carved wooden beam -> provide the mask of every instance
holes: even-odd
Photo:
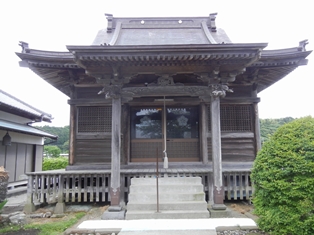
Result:
[[[98,96],[99,95],[105,94],[105,99],[116,99],[121,98],[123,102],[127,102],[132,100],[134,95],[134,93],[122,89],[122,85],[106,85],[108,86],[104,86],[103,89],[98,92]]]
[[[204,82],[207,82],[208,85],[219,82],[220,79],[219,78],[220,69],[218,66],[216,67],[211,71],[213,72],[207,73],[193,73],[199,77],[197,78]]]
[[[217,97],[224,98],[226,96],[226,92],[233,92],[233,90],[229,88],[226,84],[215,84],[211,86],[212,91],[211,92],[211,96],[214,98],[219,98]]]
[[[122,89],[123,91],[122,93],[126,92],[133,95],[133,97],[150,96],[202,96],[206,95],[205,96],[210,94],[211,90],[208,86],[189,86],[177,85],[179,86],[173,85],[175,86],[158,86],[136,87],[126,87]]]

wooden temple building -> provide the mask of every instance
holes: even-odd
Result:
[[[132,177],[154,177],[156,170],[156,159],[160,160],[159,172],[162,177],[187,176],[201,176],[206,194],[206,200],[214,205],[223,205],[225,199],[246,198],[253,192],[249,176],[252,165],[257,153],[261,147],[258,110],[259,99],[258,94],[287,75],[299,66],[308,64],[306,58],[311,52],[305,50],[306,41],[302,41],[297,47],[277,50],[265,50],[267,43],[232,43],[225,32],[217,27],[215,22],[216,14],[211,14],[207,17],[118,18],[106,13],[108,23],[107,28],[99,31],[92,45],[67,46],[68,51],[62,52],[30,49],[27,43],[21,42],[22,52],[17,54],[21,60],[20,65],[29,68],[46,81],[69,97],[70,113],[70,142],[69,165],[65,171],[55,172],[37,172],[28,174],[30,185],[28,202],[32,211],[34,202],[56,202],[62,206],[64,202],[79,201],[110,201],[112,205],[118,205],[123,201],[127,203],[128,188]],[[169,163],[163,168],[163,160]]]

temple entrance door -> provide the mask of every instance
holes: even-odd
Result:
[[[189,162],[200,161],[199,132],[199,114],[198,107],[167,107],[164,109],[161,107],[153,107],[149,108],[132,108],[131,113],[131,162],[152,162],[156,161],[156,149],[158,148],[161,156],[162,151],[166,149],[169,162]]]

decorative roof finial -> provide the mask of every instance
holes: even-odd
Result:
[[[306,48],[305,48],[308,43],[308,40],[306,39],[299,42],[299,47],[300,49],[298,50],[305,51],[306,51]]]
[[[27,51],[25,50],[29,49],[29,44],[25,42],[21,41],[19,41],[19,46],[23,47],[22,48],[22,53],[27,53]]]
[[[107,22],[108,20],[107,29],[107,33],[111,33],[112,31],[112,25],[113,15],[111,14],[105,13],[105,16],[107,16]]]
[[[215,21],[217,13],[212,13],[208,16],[210,17],[209,27],[210,27],[212,32],[216,32],[217,30],[216,31],[216,26]]]

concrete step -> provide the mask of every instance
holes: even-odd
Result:
[[[12,188],[14,189],[9,189],[7,192],[7,196],[9,197],[18,195],[22,194],[26,194],[27,190],[27,186],[20,186],[22,187]]]
[[[161,203],[166,202],[186,201],[205,201],[205,193],[203,192],[199,192],[197,193],[182,193],[178,194],[170,193],[165,193],[159,194],[159,200]],[[137,194],[130,193],[129,196],[129,202],[139,203],[148,202],[153,202],[157,200],[156,197],[157,199],[156,193],[149,193],[141,194],[137,193]]]
[[[202,184],[201,177],[161,177],[163,178],[159,178],[158,181],[159,185],[180,185],[198,184]],[[156,178],[132,178],[131,181],[131,185],[156,185]]]
[[[158,213],[154,210],[152,211],[127,211],[126,216],[126,220],[130,220],[151,219],[202,219],[209,218],[209,211],[205,210],[197,211],[199,210],[174,211],[162,210]]]
[[[158,186],[159,193],[171,193],[169,192],[178,193],[195,193],[202,192],[203,190],[203,185],[201,184],[193,184],[185,185],[181,184],[177,185],[166,185],[162,184]],[[156,185],[131,185],[130,188],[130,193],[156,193],[157,190]]]
[[[159,213],[156,213],[157,209],[157,199],[156,178],[132,178],[131,183],[129,197],[129,201],[127,206],[126,219],[129,220],[152,219],[190,219],[209,218],[209,213],[205,199],[204,187],[203,186],[200,177],[173,177],[169,178],[159,178]]]
[[[207,210],[207,203],[204,201],[190,201],[180,202],[176,201],[178,202],[167,202],[159,203],[159,209],[162,210],[171,210],[175,211],[182,210]],[[157,205],[155,200],[154,202],[141,203],[137,203],[129,202],[127,205],[127,210],[134,211],[143,211],[147,210],[148,211],[152,211],[157,209]]]

